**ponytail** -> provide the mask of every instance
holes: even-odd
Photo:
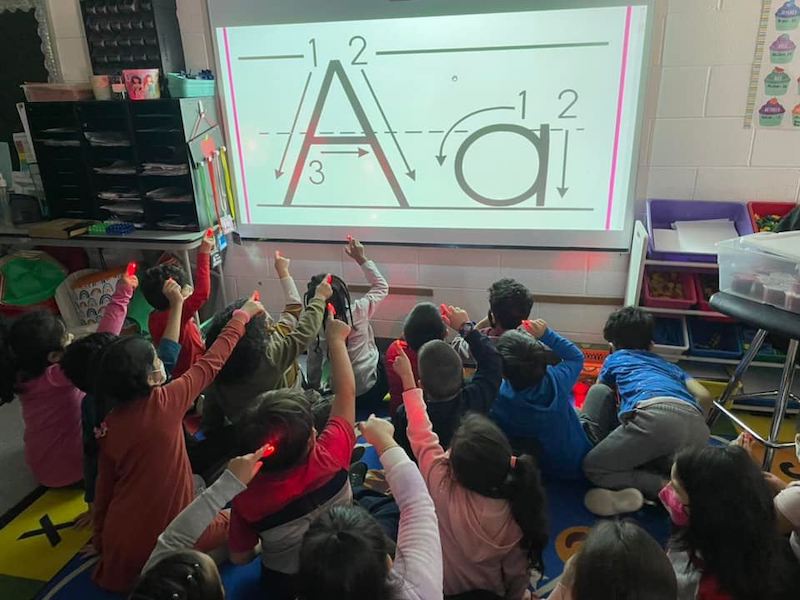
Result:
[[[6,404],[12,401],[15,396],[15,382],[17,378],[17,366],[13,350],[10,344],[9,335],[9,328],[7,324],[4,320],[0,320],[0,405]]]
[[[526,455],[514,457],[507,437],[488,417],[471,412],[462,421],[452,438],[450,449],[450,463],[455,479],[464,487],[483,496],[508,500],[512,513],[523,534],[520,545],[527,552],[529,567],[543,573],[543,560],[542,555],[548,539],[547,531],[545,495],[536,461],[532,456]]]
[[[548,542],[545,493],[543,487],[538,466],[534,457],[527,455],[522,455],[513,460],[508,476],[501,487],[501,496],[509,500],[511,507],[512,514],[523,532],[522,547],[527,550],[529,565],[539,572],[543,572],[543,551]]]

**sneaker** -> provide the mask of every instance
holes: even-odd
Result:
[[[589,511],[598,516],[606,517],[615,515],[635,512],[641,509],[644,503],[644,498],[641,492],[637,489],[633,488],[629,488],[618,491],[596,488],[589,491],[584,498],[584,504]]]
[[[368,470],[368,466],[363,462],[358,462],[350,465],[349,476],[351,487],[356,487],[363,486]]]

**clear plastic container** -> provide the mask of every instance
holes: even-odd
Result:
[[[787,232],[779,234],[761,233],[718,243],[718,251],[720,275],[720,290],[751,300],[796,313],[800,313],[800,303],[797,298],[800,294],[800,232]]]
[[[91,100],[93,97],[93,93],[91,84],[87,82],[79,83],[28,83],[21,86],[24,90],[27,101],[32,102],[58,102]]]

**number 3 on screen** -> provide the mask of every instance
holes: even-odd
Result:
[[[314,173],[309,176],[309,180],[312,184],[317,185],[321,185],[325,180],[325,175],[323,169],[323,163],[319,160],[313,160],[309,162],[309,167],[314,169]]]

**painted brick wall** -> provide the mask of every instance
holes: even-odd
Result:
[[[744,130],[742,122],[760,4],[759,0],[662,0],[659,4],[651,78],[651,98],[638,191],[638,211],[644,197],[714,200],[740,200],[755,199],[796,200],[800,191],[800,135],[780,131]],[[461,304],[478,317],[486,311],[486,287],[502,275],[518,278],[539,294],[622,297],[628,256],[615,253],[465,250],[414,248],[374,248],[369,253],[378,261],[392,285],[433,289],[433,301]],[[268,243],[231,248],[226,265],[226,285],[230,296],[243,295],[260,286],[272,311],[280,308],[280,296],[269,257],[276,247]],[[90,65],[81,31],[76,0],[49,0],[57,48],[66,79],[86,79]],[[554,326],[580,341],[599,341],[601,327],[611,307],[571,304],[551,305],[538,303],[534,310]],[[353,283],[360,282],[360,273],[338,248],[313,244],[283,244],[281,250],[293,259],[293,271],[301,286],[314,273],[328,270],[344,274]],[[177,0],[186,60],[192,70],[213,65],[213,47],[208,29],[205,0]],[[379,335],[395,335],[415,296],[390,297],[381,307],[374,324]]]

